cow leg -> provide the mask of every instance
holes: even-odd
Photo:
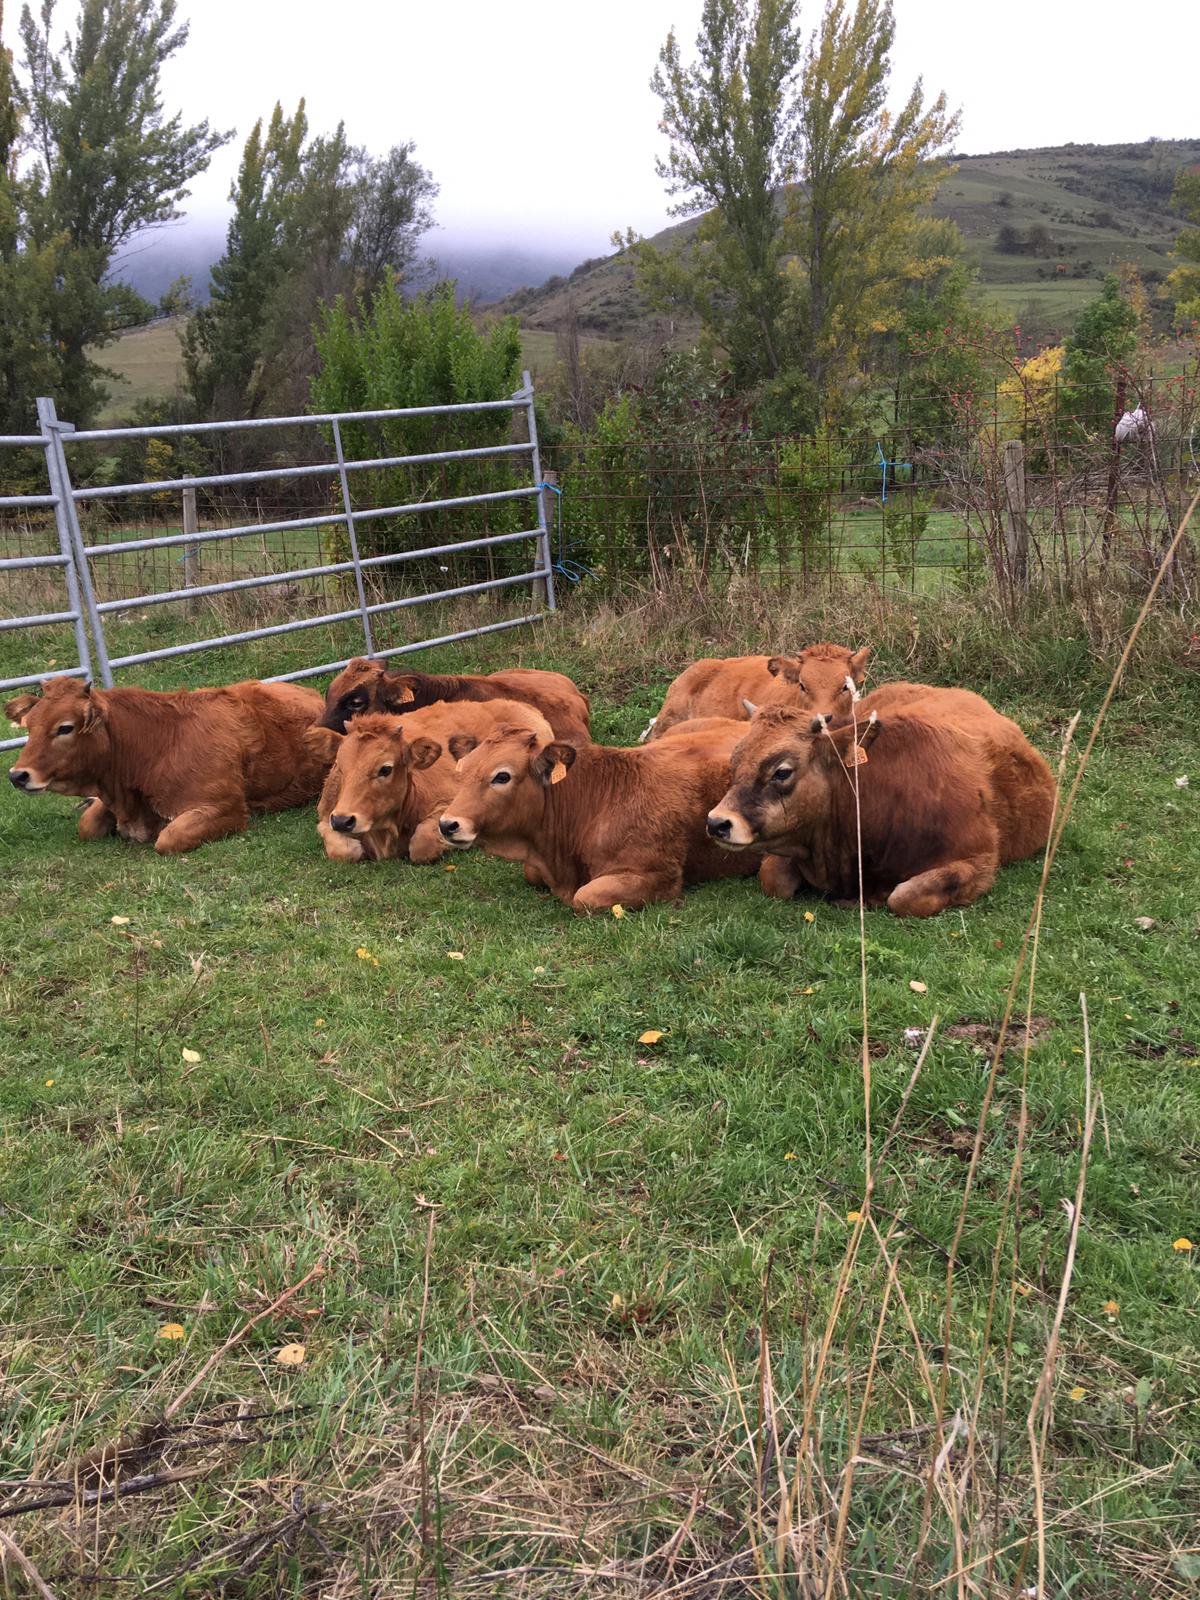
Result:
[[[111,835],[116,830],[117,822],[114,814],[98,797],[91,799],[80,814],[77,826],[79,837],[85,840],[94,840]]]
[[[993,854],[976,858],[953,861],[914,876],[898,885],[888,898],[887,905],[898,916],[928,917],[937,914],[952,905],[964,906],[973,902],[989,889],[995,880],[999,859]]]
[[[181,812],[160,832],[155,844],[156,851],[161,854],[185,853],[202,844],[245,829],[250,814],[244,800],[231,801],[220,804],[197,806]]]
[[[580,888],[571,901],[574,909],[583,913],[609,910],[616,904],[631,910],[640,908],[653,901],[678,900],[683,888],[683,873],[615,871],[594,878]]]
[[[523,873],[526,883],[535,888],[549,888],[547,881],[539,868],[527,860],[523,865]]]
[[[759,872],[759,880],[763,890],[768,896],[788,900],[793,899],[806,884],[795,858],[766,855],[763,859]]]
[[[409,843],[408,852],[409,859],[416,864],[428,864],[436,861],[447,852],[449,847],[439,828],[437,815],[424,819],[414,830]]]

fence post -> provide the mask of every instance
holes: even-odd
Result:
[[[65,494],[56,455],[53,449],[44,406],[49,406],[49,416],[53,416],[53,402],[37,399],[37,414],[42,436],[45,442],[45,461],[50,491],[55,497],[54,511],[60,551],[64,561],[63,573],[70,607],[74,614],[73,628],[80,667],[87,679],[92,677],[91,657],[70,532],[70,524],[66,509]]]
[[[1026,510],[1025,446],[1021,440],[1007,440],[1003,446],[1003,474],[1006,505],[1004,531],[1007,560],[1011,582],[1016,589],[1026,587],[1028,572],[1028,543],[1029,531]]]
[[[368,657],[374,657],[375,653],[370,617],[367,603],[343,444],[339,422],[335,416],[332,425],[332,432],[336,453],[344,515],[350,553],[353,565],[357,599]]]
[[[198,529],[197,490],[190,484],[182,490],[182,530],[184,534],[197,535]],[[189,589],[198,583],[200,552],[198,543],[183,545],[183,585]],[[186,604],[186,615],[195,615],[196,602],[190,599]]]
[[[53,398],[39,397],[36,402],[38,420],[46,443],[46,457],[54,493],[58,498],[55,516],[64,518],[78,590],[82,596],[91,633],[102,687],[110,688],[113,682],[100,615],[98,610],[62,440],[63,433],[74,431],[74,424],[59,421]]]
[[[537,510],[537,565],[545,571],[546,577],[533,580],[531,589],[534,602],[544,604],[550,611],[557,608],[545,501],[550,492],[541,486],[549,480],[542,476],[531,374],[527,369],[522,374],[523,394],[526,399],[528,437],[531,447],[533,482],[539,491],[535,498]]]

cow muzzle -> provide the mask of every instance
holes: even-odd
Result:
[[[329,817],[330,825],[334,831],[344,834],[353,834],[358,831],[356,825],[358,820],[355,814],[334,813]]]
[[[44,791],[47,786],[46,783],[38,783],[29,769],[15,767],[9,770],[9,778],[14,787],[23,792],[32,794]]]
[[[706,830],[709,837],[713,842],[726,849],[737,850],[749,848],[754,842],[753,832],[742,817],[718,809],[709,813],[706,820]]]
[[[463,849],[469,848],[474,844],[476,835],[461,820],[447,816],[439,818],[439,831],[444,840],[453,847]]]

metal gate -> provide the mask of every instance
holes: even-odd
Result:
[[[0,558],[0,572],[56,567],[64,577],[67,604],[63,608],[0,619],[0,631],[72,623],[79,661],[54,671],[0,678],[0,690],[35,684],[45,677],[81,673],[109,688],[120,669],[331,624],[358,623],[365,655],[386,658],[531,623],[556,606],[554,576],[545,511],[532,381],[525,371],[522,388],[505,401],[148,427],[79,430],[57,418],[52,400],[38,400],[39,435],[0,437],[0,447],[41,449],[45,455],[48,492],[0,496],[0,512],[53,507],[60,552]],[[72,485],[67,446],[238,433],[254,430],[311,427],[327,431],[333,447],[333,459],[264,469],[76,488]],[[336,526],[344,529],[349,559],[209,583],[193,583],[109,599],[98,598],[93,567],[96,558],[132,552],[183,548],[185,555],[215,541]],[[208,529],[189,527],[185,508],[184,531],[152,537],[86,541],[78,511],[88,502],[180,494],[185,506],[199,489],[325,477],[340,496],[340,510]],[[124,654],[112,652],[107,625],[118,613],[328,576],[353,581],[354,603],[274,624]],[[348,458],[343,441],[343,425],[502,412],[525,414],[527,437],[520,442],[364,459]],[[371,470],[514,457],[529,459],[527,485],[442,498],[354,508],[351,486],[353,474]],[[357,529],[366,520],[532,500],[527,526],[511,531],[361,557]],[[517,574],[387,598],[370,599],[366,578],[372,571],[426,558],[519,545],[523,540],[533,542],[531,565]],[[372,625],[375,618],[427,603],[521,587],[530,587],[535,607],[504,620],[380,648]],[[279,682],[339,671],[350,655],[277,675]],[[24,741],[7,739],[0,750]]]

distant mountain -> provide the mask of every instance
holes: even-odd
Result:
[[[959,224],[969,256],[978,264],[980,289],[1031,332],[1056,337],[1071,326],[1080,307],[1097,293],[1100,279],[1121,262],[1133,262],[1151,291],[1169,272],[1172,241],[1184,223],[1169,210],[1171,189],[1179,169],[1200,163],[1200,139],[1106,146],[1081,145],[958,157],[931,210]],[[626,256],[614,255],[588,261],[534,289],[520,289],[502,304],[530,328],[553,330],[573,315],[584,332],[611,337],[630,337],[646,329],[651,315],[635,290],[633,268]],[[693,219],[656,235],[653,242],[663,246],[689,238],[698,224]]]
[[[457,280],[460,298],[481,304],[492,304],[525,285],[543,283],[553,275],[569,271],[577,259],[577,251],[568,245],[540,246],[535,243],[476,243],[446,238],[436,230],[424,240],[430,261],[421,273],[414,275],[414,282],[424,283],[449,278]],[[224,252],[226,233],[223,221],[195,219],[154,230],[139,238],[114,262],[114,277],[129,284],[151,302],[157,302],[173,281],[185,274],[192,278],[194,298],[202,304],[208,298],[210,268]]]

